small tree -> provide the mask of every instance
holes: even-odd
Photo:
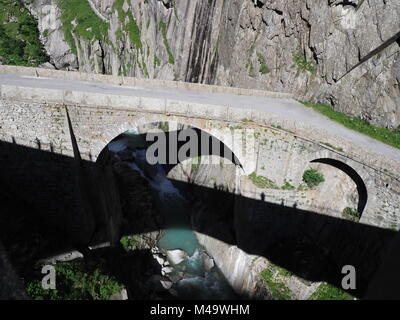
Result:
[[[306,170],[303,175],[303,180],[307,185],[310,189],[311,188],[318,186],[321,183],[325,181],[323,175],[316,170],[314,169],[308,169],[310,170]]]

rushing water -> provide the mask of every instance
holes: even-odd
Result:
[[[147,180],[157,196],[158,206],[167,223],[170,227],[166,229],[163,236],[159,241],[158,246],[165,250],[169,250],[180,249],[187,253],[187,258],[177,265],[174,265],[174,272],[169,275],[173,280],[174,276],[181,280],[177,281],[174,287],[180,299],[227,299],[238,298],[216,266],[207,272],[204,268],[204,249],[199,243],[194,233],[191,229],[189,215],[190,209],[190,205],[168,178],[160,165],[154,166],[155,172],[151,178],[145,174],[142,165],[146,163],[144,150],[135,150],[134,154],[136,162],[130,164],[131,168],[139,173]],[[116,153],[126,149],[130,142],[130,138],[134,138],[136,134],[134,131],[130,131],[128,135],[109,144],[108,148],[111,152]]]

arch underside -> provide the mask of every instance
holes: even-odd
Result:
[[[363,180],[359,174],[351,167],[345,163],[341,161],[329,158],[322,158],[316,159],[311,161],[311,163],[320,163],[329,165],[334,167],[340,170],[349,176],[353,181],[356,184],[359,198],[357,209],[361,216],[367,204],[368,198],[368,194],[366,186]]]

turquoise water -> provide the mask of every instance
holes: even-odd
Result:
[[[131,164],[132,169],[137,171],[149,182],[155,196],[156,207],[164,217],[166,223],[169,227],[164,232],[164,234],[158,243],[159,247],[166,250],[180,249],[187,253],[188,258],[183,261],[179,264],[174,266],[174,274],[185,274],[185,277],[177,282],[175,288],[180,299],[233,299],[238,298],[224,278],[218,268],[214,267],[209,272],[205,272],[204,268],[203,253],[204,249],[199,243],[194,232],[191,230],[190,219],[191,206],[186,199],[182,197],[180,193],[166,176],[164,171],[161,166],[154,166],[156,175],[150,178],[145,175],[139,164],[146,163],[144,150],[135,152],[135,156],[139,161]],[[116,153],[124,149],[124,145],[129,144],[129,138],[125,138],[120,140],[114,141],[109,145],[109,150]],[[128,136],[135,136],[136,133],[132,132]]]
[[[200,246],[196,237],[193,231],[187,229],[173,228],[166,230],[164,236],[160,239],[158,245],[158,246],[167,250],[180,249],[186,252],[191,257]]]

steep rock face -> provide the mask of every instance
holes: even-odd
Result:
[[[177,0],[171,1],[87,0],[87,10],[98,19],[98,24],[105,23],[108,31],[101,36],[92,37],[78,30],[80,19],[72,20],[71,37],[62,33],[62,6],[58,0],[36,0],[29,7],[38,19],[45,46],[54,63],[58,68],[77,69],[81,71],[177,80],[293,92],[298,98],[330,103],[338,110],[384,126],[395,128],[400,126],[400,3],[395,0],[366,1],[362,0],[345,1],[333,0],[268,0],[257,1],[247,0]]]

